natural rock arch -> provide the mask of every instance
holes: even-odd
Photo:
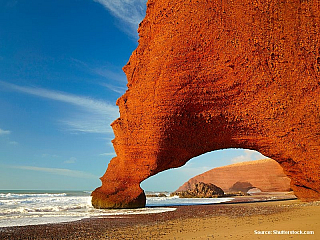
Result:
[[[113,143],[117,156],[112,159],[105,174],[101,179],[103,185],[92,193],[92,205],[99,208],[143,207],[145,203],[145,195],[139,185],[141,181],[163,170],[181,166],[194,157],[210,151],[227,148],[244,148],[256,150],[280,163],[286,173],[291,179],[291,187],[299,198],[306,200],[320,199],[320,63],[320,1],[247,0],[241,1],[175,0],[148,0],[147,13],[139,28],[139,45],[124,68],[128,81],[128,90],[117,102],[121,117],[112,123],[115,136]]]
[[[249,182],[237,182],[228,190],[231,192],[235,192],[240,191],[246,193],[251,189],[256,188]]]
[[[247,192],[251,188],[255,187],[264,192],[286,192],[291,190],[290,185],[291,180],[284,174],[283,169],[277,162],[271,159],[259,159],[261,160],[239,162],[220,167],[216,167],[198,175],[194,176],[181,185],[175,192],[180,192],[189,189],[191,185],[198,182],[211,183],[222,188],[225,193],[236,192],[240,191],[243,192]],[[223,162],[223,157],[220,161]]]

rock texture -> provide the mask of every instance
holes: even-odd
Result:
[[[222,189],[211,183],[208,183],[198,182],[191,185],[190,188],[181,191],[177,191],[172,195],[176,195],[180,197],[181,198],[212,198],[224,196],[224,192]]]
[[[320,199],[320,63],[320,2],[315,0],[304,1],[300,0],[285,1],[277,0],[210,1],[206,0],[149,0],[147,4],[147,14],[139,28],[139,45],[124,68],[128,81],[128,90],[117,102],[121,117],[112,123],[115,136],[113,143],[117,156],[112,159],[105,174],[101,179],[102,185],[92,193],[93,206],[103,208],[144,206],[146,196],[138,184],[146,178],[164,170],[184,165],[189,159],[209,151],[228,148],[243,148],[256,150],[280,163],[286,174],[291,180],[291,187],[299,198],[306,200]]]
[[[257,188],[264,192],[281,192],[290,191],[290,179],[285,175],[281,166],[275,161],[271,159],[265,159],[254,161],[237,163],[226,166],[215,168],[192,178],[181,186],[176,192],[186,191],[192,188],[193,184],[200,182],[213,184],[223,189],[224,192],[236,192],[240,191],[245,193],[252,188]]]

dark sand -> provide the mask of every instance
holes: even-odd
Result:
[[[292,197],[289,195],[278,195],[274,196],[268,195],[258,195],[254,197],[237,197],[234,203],[228,203],[211,205],[183,206],[176,207],[176,211],[154,214],[115,216],[85,219],[78,221],[66,223],[28,226],[0,228],[0,239],[320,239],[320,202],[306,203],[296,200],[280,200]],[[261,231],[274,230],[290,230],[314,231],[313,235],[290,234],[274,235],[256,235],[253,230]],[[247,203],[254,200],[270,200],[271,198],[279,201],[267,201]]]

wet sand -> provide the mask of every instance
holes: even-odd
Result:
[[[16,227],[0,228],[0,239],[282,239],[320,239],[320,202],[305,203],[298,200],[293,200],[271,201],[248,203],[248,201],[253,201],[252,197],[239,197],[235,199],[235,203],[229,203],[210,205],[186,206],[175,207],[176,211],[155,214],[118,216],[112,216],[101,218],[92,218],[74,222],[66,223]],[[314,234],[274,234],[273,230],[284,231],[307,231],[314,231]],[[269,234],[255,234],[255,231],[266,231],[270,231]],[[258,196],[261,201],[267,196]]]

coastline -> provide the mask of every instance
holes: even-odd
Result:
[[[0,239],[288,239],[319,239],[320,233],[316,231],[320,228],[320,202],[305,203],[298,200],[284,200],[279,199],[271,201],[249,202],[253,200],[246,197],[242,197],[232,203],[224,203],[208,205],[175,206],[175,211],[153,214],[130,215],[101,217],[102,218],[89,218],[78,221],[65,223],[27,226],[0,228]],[[314,235],[286,235],[254,234],[255,229],[257,231],[265,231],[282,230],[289,231],[293,230],[314,231]]]

